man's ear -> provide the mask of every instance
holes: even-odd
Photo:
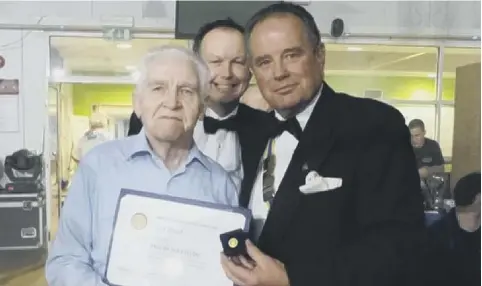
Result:
[[[324,69],[326,55],[326,51],[324,43],[320,43],[316,50],[316,56],[319,62],[322,66]]]

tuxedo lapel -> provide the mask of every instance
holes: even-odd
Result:
[[[253,187],[257,176],[260,162],[269,139],[269,125],[272,115],[266,112],[254,109],[246,105],[240,103],[236,117],[236,128],[238,135],[240,144],[244,175],[239,196],[239,206],[247,208],[249,204]]]
[[[295,214],[302,195],[298,187],[305,184],[305,178],[309,171],[318,169],[325,160],[333,146],[335,138],[332,131],[333,126],[332,123],[336,116],[333,106],[334,91],[325,83],[320,97],[314,108],[292,157],[284,176],[281,181],[258,242],[260,248],[269,255],[274,253],[279,245],[290,226],[291,221]]]
[[[249,206],[252,190],[257,176],[261,158],[262,158],[264,151],[269,139],[268,137],[255,136],[246,134],[246,136],[239,135],[240,145],[243,146],[250,146],[246,148],[242,148],[241,153],[243,165],[244,175],[241,185],[241,188],[239,196],[239,206],[246,208]]]

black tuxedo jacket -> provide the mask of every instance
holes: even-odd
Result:
[[[143,125],[141,120],[140,119],[135,113],[133,111],[130,117],[129,122],[128,136],[131,136],[139,134],[142,129]]]
[[[353,97],[335,92],[325,83],[320,97],[307,124],[278,190],[258,242],[258,247],[266,254],[284,263],[292,286],[407,286],[422,285],[419,269],[424,238],[424,221],[423,202],[415,159],[404,117],[396,109],[378,101]],[[238,111],[238,133],[243,155],[244,175],[240,197],[240,206],[248,205],[262,155],[268,139],[269,127],[263,125],[270,114],[241,105]],[[299,186],[305,184],[305,177],[309,171],[316,171],[320,176],[342,178],[342,186],[331,191],[306,195],[299,192]]]

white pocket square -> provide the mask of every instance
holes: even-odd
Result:
[[[299,187],[300,192],[307,194],[311,194],[321,192],[329,191],[333,190],[342,186],[342,178],[324,177],[320,176],[315,172],[310,172],[306,178],[306,184]]]

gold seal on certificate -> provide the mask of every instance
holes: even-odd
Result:
[[[145,214],[141,213],[136,213],[132,216],[131,220],[131,224],[134,229],[139,230],[143,230],[147,225],[147,217]]]

